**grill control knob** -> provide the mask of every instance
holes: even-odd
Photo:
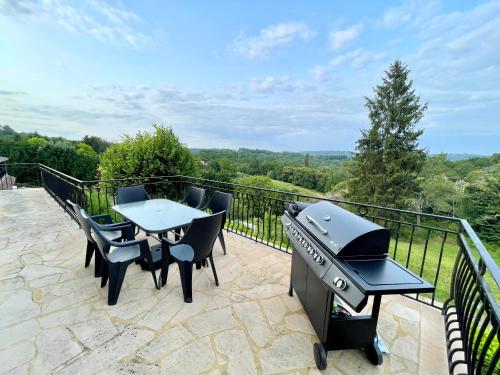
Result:
[[[310,254],[312,254],[314,250],[310,245],[307,249],[307,252]]]
[[[322,256],[321,255],[317,255],[319,256],[315,259],[316,263],[321,264],[323,264],[324,260]]]
[[[347,282],[343,279],[339,277],[336,277],[334,280],[334,285],[340,290],[344,290],[347,286]]]

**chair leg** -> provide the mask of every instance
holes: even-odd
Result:
[[[218,237],[224,252],[224,255],[226,255],[226,249],[223,233],[223,231],[221,230],[218,235]]]
[[[200,261],[198,262],[196,262],[196,268],[197,270],[201,269],[202,266],[202,262]]]
[[[104,263],[106,263],[98,249],[95,249],[95,264],[94,275],[97,279],[97,277],[101,277],[103,272]]]
[[[112,263],[108,263],[109,271],[109,278],[108,301],[108,305],[115,305],[117,302],[120,293],[124,278],[128,265],[128,263]]]
[[[85,264],[86,269],[90,264],[90,262],[94,252],[94,244],[91,242],[87,240],[87,241]]]
[[[184,298],[184,302],[188,303],[192,303],[192,273],[193,263],[186,261],[180,261],[178,262],[180,274],[182,287]]]
[[[108,263],[104,261],[102,263],[102,269],[101,284],[101,288],[105,287],[107,283],[108,279],[109,272],[107,271],[109,270]]]
[[[168,274],[170,261],[170,257],[168,251],[164,251],[164,249],[162,249],[162,263],[160,275],[160,288],[166,285]]]
[[[152,257],[151,252],[148,252],[148,254],[146,254],[146,260],[151,271],[155,285],[156,289],[160,289],[159,285],[157,281],[155,269],[154,264]]]
[[[213,273],[216,285],[217,286],[219,286],[219,283],[216,270],[213,259],[213,256],[211,255],[210,254],[209,259]]]

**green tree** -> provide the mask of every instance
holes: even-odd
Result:
[[[82,178],[89,179],[96,179],[96,174],[97,168],[99,161],[99,157],[96,151],[92,147],[87,144],[82,142],[77,145],[76,148],[77,158],[74,165],[73,172],[75,176],[85,176]]]
[[[86,135],[82,140],[82,142],[88,145],[94,149],[98,154],[102,154],[111,144],[112,143],[108,142],[102,138],[96,136],[92,136]]]
[[[310,157],[308,153],[307,152],[304,158],[304,165],[305,167],[309,167],[310,165]]]
[[[500,239],[500,164],[481,170],[477,170],[468,174],[465,180],[467,184],[465,190],[464,209],[465,217],[469,220],[481,237],[491,242],[498,243]]]
[[[413,81],[409,79],[410,71],[407,66],[397,59],[385,73],[382,84],[375,87],[373,98],[365,98],[371,124],[371,128],[362,131],[362,136],[357,142],[357,153],[354,158],[352,173],[352,178],[349,184],[349,199],[394,207],[408,207],[412,199],[420,189],[418,184],[417,177],[422,168],[425,158],[425,151],[419,148],[418,139],[423,131],[417,130],[416,126],[427,108],[427,104],[422,104],[412,87]]]
[[[154,129],[151,133],[147,132],[139,132],[133,137],[125,135],[122,142],[111,145],[102,155],[99,170],[103,179],[135,177],[164,176],[173,175],[183,175],[194,176],[198,174],[199,168],[199,161],[192,154],[186,146],[181,144],[172,129],[153,124]]]

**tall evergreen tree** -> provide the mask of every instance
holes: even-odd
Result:
[[[413,82],[409,77],[410,69],[400,61],[396,59],[385,73],[382,84],[375,87],[373,98],[365,97],[365,105],[368,110],[371,127],[367,130],[362,130],[362,136],[357,142],[357,153],[354,158],[352,177],[349,184],[349,199],[393,207],[407,208],[411,199],[419,190],[417,179],[425,160],[425,151],[419,147],[418,139],[424,131],[415,128],[427,108],[427,104],[422,104],[420,98],[412,88]]]

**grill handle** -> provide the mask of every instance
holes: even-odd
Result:
[[[329,232],[324,228],[313,218],[309,215],[306,215],[306,218],[308,222],[312,224],[324,235],[325,235]]]

